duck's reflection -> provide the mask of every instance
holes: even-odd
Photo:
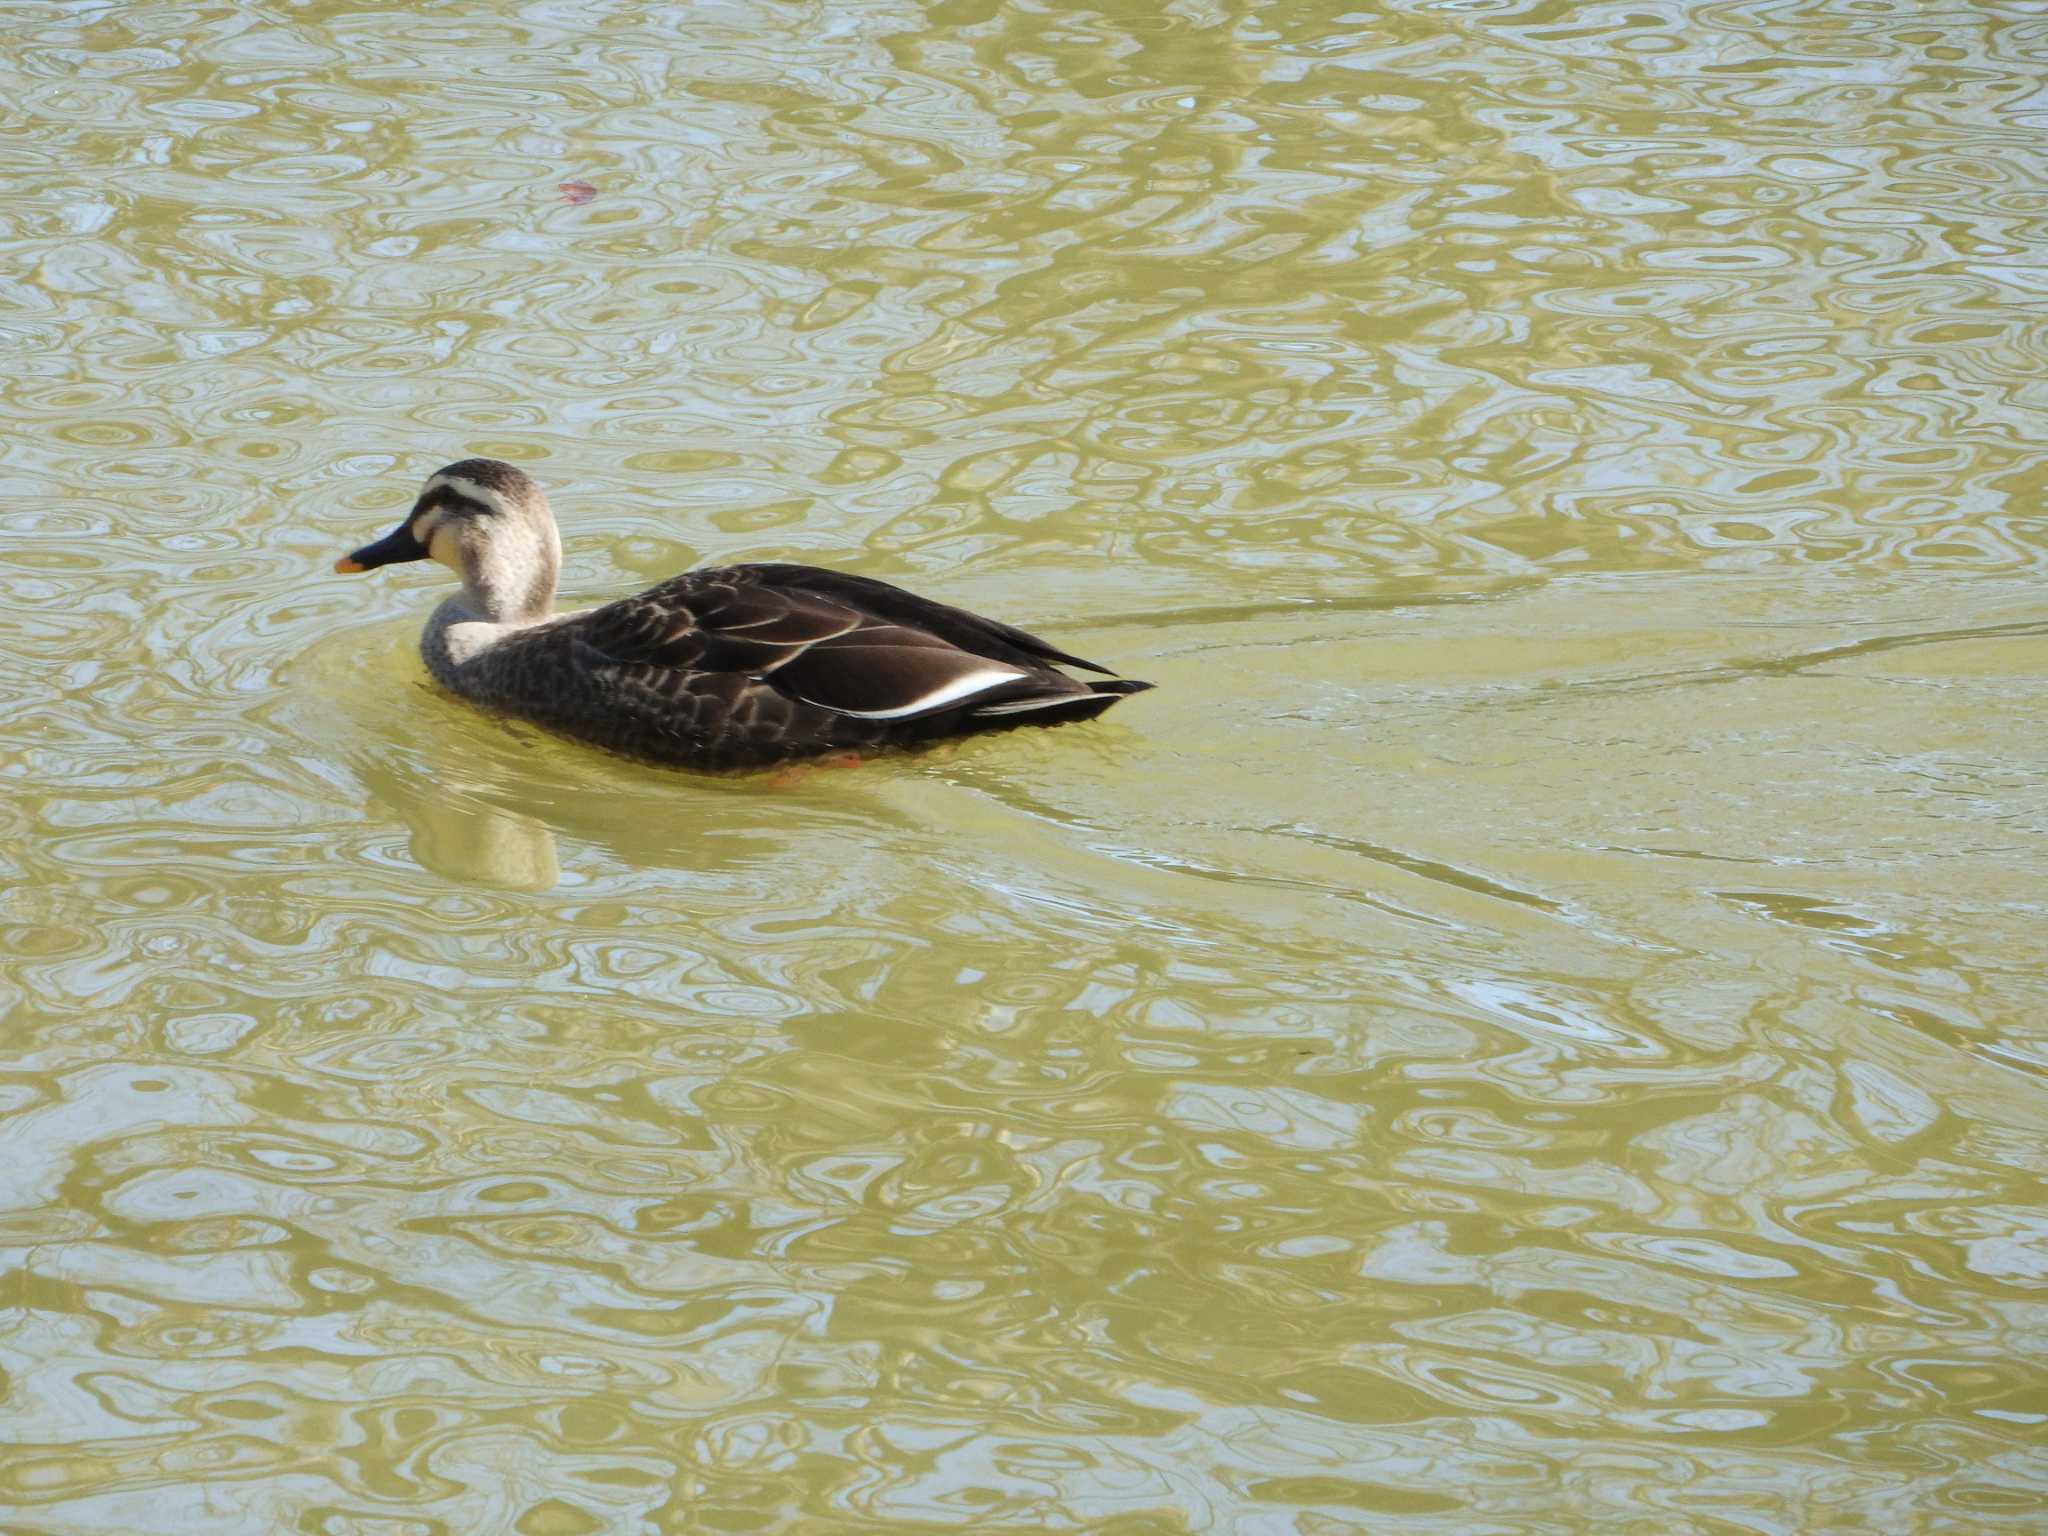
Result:
[[[854,824],[866,835],[901,816],[878,791],[891,780],[888,768],[864,765],[866,774],[809,766],[758,775],[702,775],[647,768],[569,744],[531,743],[509,738],[466,738],[458,734],[430,759],[403,752],[376,761],[357,754],[351,766],[376,803],[395,813],[410,830],[410,852],[420,866],[455,882],[529,891],[547,891],[563,881],[557,838],[568,838],[571,850],[594,849],[629,867],[705,874],[773,860],[789,848]]]
[[[415,781],[388,765],[359,765],[366,785],[377,800],[397,813],[410,830],[409,852],[421,867],[454,881],[527,891],[546,891],[562,879],[554,832],[538,818],[496,806],[463,786]]]

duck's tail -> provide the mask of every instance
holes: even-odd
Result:
[[[1007,717],[1006,723],[1025,724],[1029,723],[1060,724],[1096,718],[1123,697],[1150,689],[1156,685],[1149,682],[1126,679],[1090,680],[1085,685],[1086,691],[1035,696],[988,705],[971,711],[971,718],[984,719]]]

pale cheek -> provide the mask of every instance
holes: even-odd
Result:
[[[460,575],[462,568],[459,562],[457,541],[452,533],[444,527],[437,527],[431,533],[427,545],[429,557]]]

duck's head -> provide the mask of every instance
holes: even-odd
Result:
[[[355,573],[398,562],[431,559],[457,572],[477,617],[495,622],[531,622],[546,617],[551,609],[560,563],[559,537],[548,500],[538,484],[513,465],[493,459],[469,459],[446,466],[429,477],[406,517],[393,532],[335,562],[336,573]]]

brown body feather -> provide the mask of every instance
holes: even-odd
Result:
[[[592,611],[509,634],[446,679],[460,692],[613,750],[659,761],[705,767],[753,766],[828,752],[908,745],[978,732],[1089,719],[1148,684],[1126,680],[1092,683],[1071,678],[1054,664],[1107,671],[1019,630],[873,580],[800,565],[759,564],[695,571]]]

